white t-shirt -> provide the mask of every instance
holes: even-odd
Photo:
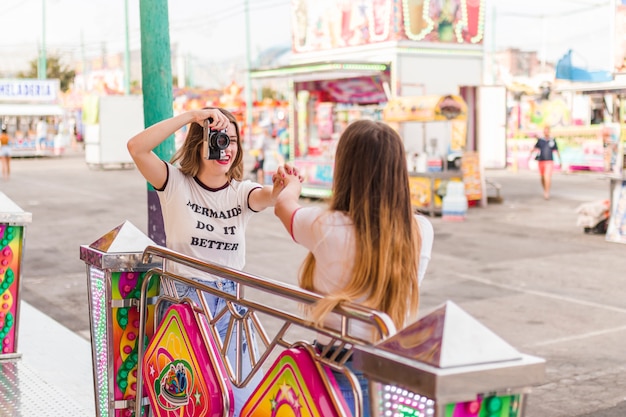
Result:
[[[294,213],[292,221],[292,236],[295,241],[310,250],[316,259],[314,281],[316,292],[323,294],[332,294],[344,288],[349,281],[355,255],[354,229],[350,218],[342,212],[332,212],[320,207],[304,207],[299,209]],[[431,222],[424,216],[415,214],[422,240],[419,258],[418,282],[420,285],[424,277],[431,255],[434,236],[434,232]],[[350,332],[356,331],[356,335],[367,338],[370,333],[369,327],[355,323]],[[336,322],[336,317],[329,317],[328,323]]]
[[[168,163],[168,178],[162,190],[157,190],[163,215],[167,247],[180,253],[199,259],[236,269],[242,270],[245,264],[245,228],[254,211],[248,206],[248,199],[251,191],[262,186],[248,180],[243,182],[234,180],[220,189],[212,189],[199,182],[196,178],[186,176],[176,167]],[[167,269],[183,276],[201,278],[212,281],[217,278],[207,274],[202,275],[195,269],[171,263]]]
[[[41,120],[37,122],[36,127],[36,134],[38,139],[45,138],[46,138],[47,134],[47,128],[48,130],[47,123],[43,120]]]

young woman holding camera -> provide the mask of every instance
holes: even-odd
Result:
[[[143,176],[157,191],[161,205],[168,248],[183,254],[239,270],[243,269],[245,262],[245,229],[252,215],[273,205],[281,189],[242,180],[243,170],[243,152],[239,127],[233,114],[222,108],[206,108],[183,113],[149,127],[129,140],[127,146],[136,166]],[[179,265],[171,265],[171,271],[232,294],[236,293],[236,283]],[[171,135],[188,124],[190,125],[184,143],[169,163],[161,159],[152,151]],[[246,387],[234,390],[235,400],[235,417],[261,379],[259,372]],[[188,297],[199,303],[196,290],[183,284],[175,283],[179,297]],[[204,128],[205,123],[224,148],[215,153],[215,149],[209,149]],[[214,314],[225,306],[225,300],[205,293],[207,304]],[[223,339],[226,333],[230,312],[216,324]],[[245,343],[243,349],[244,368],[243,375],[247,375],[251,368]],[[235,364],[236,346],[232,342],[229,354],[230,363]],[[224,132],[228,137],[230,143],[226,145]],[[250,341],[251,348],[256,349],[254,341]],[[219,155],[216,159],[206,159],[211,156]]]

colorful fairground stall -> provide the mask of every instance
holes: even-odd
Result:
[[[572,83],[566,86],[560,85],[559,90],[564,94],[574,97],[578,96],[589,101],[601,101],[603,105],[602,123],[595,126],[593,141],[594,156],[596,161],[597,171],[604,173],[609,183],[609,187],[607,199],[609,204],[609,214],[606,233],[606,241],[626,244],[626,86],[626,79],[602,83]]]
[[[1,79],[0,84],[0,118],[2,125],[6,126],[9,136],[14,139],[11,143],[13,157],[26,156],[43,156],[52,155],[59,152],[60,143],[55,143],[59,127],[59,123],[64,115],[64,111],[60,104],[60,83],[58,79]]]
[[[402,124],[413,123],[418,124],[423,132],[422,137],[430,139],[426,142],[414,143],[413,137],[405,138],[405,148],[415,150],[407,155],[412,204],[417,210],[426,212],[431,215],[441,214],[447,183],[451,181],[462,182],[465,194],[469,203],[480,201],[483,195],[483,178],[482,171],[477,152],[467,151],[468,110],[464,99],[457,95],[447,95],[443,96],[432,95],[428,96],[402,97],[393,98],[387,102],[383,112],[383,120],[394,126],[399,130]]]
[[[303,196],[329,197],[335,149],[338,139],[349,122],[362,118],[382,120],[384,107],[390,99],[404,96],[457,94],[460,86],[478,86],[482,82],[483,49],[482,45],[485,5],[483,0],[452,0],[444,3],[403,0],[378,0],[371,2],[348,1],[342,2],[300,0],[293,3],[293,26],[292,57],[289,65],[275,68],[259,68],[251,71],[251,78],[260,85],[264,80],[284,79],[288,86],[291,106],[289,115],[291,155],[294,162],[305,174]],[[412,142],[423,144],[428,141],[422,128],[413,124],[401,124],[400,134]]]

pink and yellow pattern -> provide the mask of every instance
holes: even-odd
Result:
[[[23,231],[23,227],[6,224],[0,224],[0,332],[1,354],[9,354],[16,353],[16,336],[17,310],[18,306],[15,300],[19,300],[18,296],[20,271],[20,261],[22,253]]]
[[[202,332],[201,325],[206,330],[206,325],[193,311],[190,305],[184,303],[171,306],[147,348],[144,358],[143,371],[146,389],[152,409],[153,415],[160,417],[214,417],[223,416],[226,408],[232,414],[233,404],[232,390],[216,346],[207,331]]]
[[[133,307],[114,307],[112,311],[112,339],[114,369],[113,370],[115,381],[114,396],[115,400],[128,400],[135,399],[137,394],[137,373],[139,322],[139,311]],[[146,273],[131,271],[113,272],[111,276],[111,294],[112,300],[118,300],[139,299],[141,292],[141,287]],[[154,332],[153,314],[155,305],[149,304],[148,309],[145,333],[148,338],[152,336]],[[148,297],[155,297],[158,293],[158,280],[152,280],[148,289]],[[115,417],[130,417],[133,412],[129,409],[116,410]]]
[[[336,383],[331,373],[324,370],[321,365],[314,360],[310,351],[304,348],[292,348],[284,351],[277,359],[259,386],[245,404],[241,413],[241,417],[337,417],[350,414],[347,406],[337,387]]]

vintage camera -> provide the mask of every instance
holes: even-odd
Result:
[[[208,148],[206,159],[213,160],[219,160],[225,158],[225,149],[227,149],[230,144],[230,138],[225,129],[223,130],[211,130],[208,125],[214,121],[211,117],[204,121],[204,140],[207,141]]]

